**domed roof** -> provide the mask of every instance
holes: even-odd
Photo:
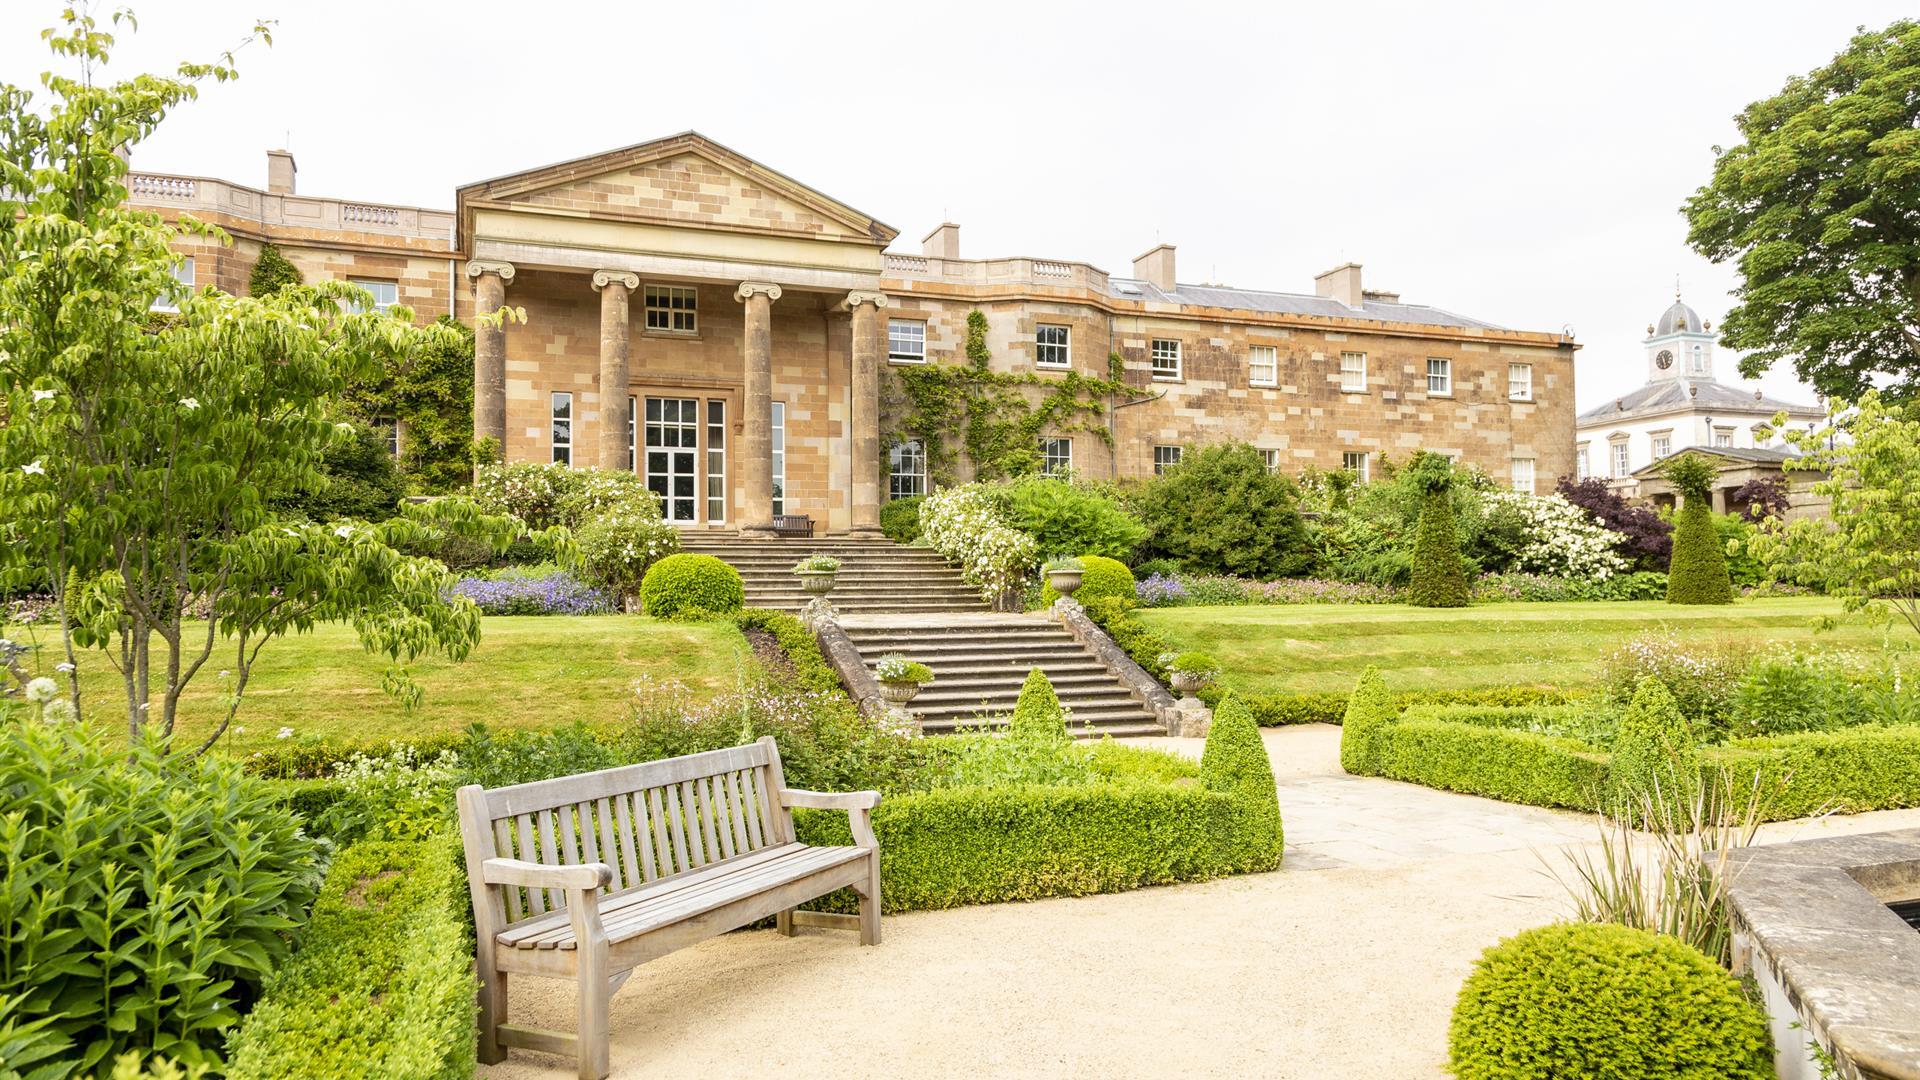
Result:
[[[1652,336],[1659,337],[1678,332],[1705,333],[1705,326],[1699,315],[1692,308],[1676,297],[1674,303],[1660,316]]]

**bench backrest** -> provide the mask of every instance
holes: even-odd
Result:
[[[510,923],[565,907],[564,890],[484,886],[477,869],[486,859],[500,857],[553,866],[602,862],[614,869],[609,891],[625,889],[794,839],[791,815],[774,794],[784,786],[777,747],[770,736],[748,745],[489,790],[472,785],[458,791],[460,821],[478,922]]]

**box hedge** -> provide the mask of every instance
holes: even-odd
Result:
[[[367,843],[350,847],[333,862],[296,955],[267,984],[262,997],[232,1038],[229,1078],[236,1080],[377,1076],[397,1080],[450,1080],[472,1076],[475,1063],[476,984],[472,968],[472,945],[464,914],[468,900],[453,841],[442,838],[420,842]]]
[[[640,596],[645,614],[663,619],[694,618],[731,614],[742,609],[744,594],[742,579],[737,571],[719,558],[708,555],[681,553],[662,558],[647,569],[640,586]]]
[[[1135,579],[1131,570],[1123,563],[1115,559],[1097,555],[1080,555],[1079,559],[1083,567],[1081,585],[1074,591],[1074,598],[1084,604],[1089,601],[1111,597],[1131,601],[1136,599]],[[1047,583],[1041,590],[1040,602],[1043,607],[1049,607],[1060,595]]]
[[[1348,706],[1349,694],[1340,692],[1275,693],[1265,694],[1231,690],[1244,703],[1261,727],[1312,723],[1341,724]],[[1585,696],[1582,692],[1531,686],[1499,686],[1468,689],[1411,691],[1392,694],[1395,705],[1401,709],[1421,704],[1468,705],[1491,707],[1560,705],[1582,700]],[[1216,706],[1230,690],[1217,687],[1202,691],[1201,698]]]
[[[1376,727],[1369,742],[1372,764],[1371,774],[1520,804],[1593,810],[1606,784],[1607,755],[1574,740],[1513,729],[1450,721],[1403,719]]]

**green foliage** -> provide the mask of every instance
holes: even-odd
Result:
[[[282,514],[324,524],[341,518],[378,522],[394,517],[406,489],[380,434],[363,426],[356,426],[349,436],[336,441],[324,452],[315,482],[309,489],[272,493],[269,505]]]
[[[1088,617],[1106,633],[1116,645],[1153,677],[1164,680],[1166,672],[1160,658],[1170,653],[1167,642],[1132,614],[1138,603],[1130,597],[1102,596],[1087,601],[1082,605]]]
[[[1561,923],[1524,931],[1487,950],[1461,988],[1449,1031],[1449,1065],[1458,1080],[1555,1080],[1562,1077],[1614,1077],[1638,1080],[1773,1080],[1772,1042],[1764,1013],[1748,999],[1737,981],[1696,949],[1665,935],[1611,924]]]
[[[1427,492],[1414,539],[1407,597],[1409,604],[1422,607],[1465,607],[1471,596],[1453,517],[1453,505],[1449,493],[1451,486],[1451,466],[1443,457],[1423,454],[1410,469]]]
[[[910,659],[900,653],[890,653],[879,658],[874,665],[874,677],[884,683],[910,683],[924,685],[934,681],[934,673],[928,665]]]
[[[1786,359],[1800,378],[1831,398],[1851,399],[1886,381],[1901,398],[1912,396],[1919,373],[1912,329],[1920,324],[1920,298],[1913,285],[1920,268],[1920,171],[1913,167],[1920,116],[1920,23],[1902,19],[1881,30],[1861,30],[1831,64],[1788,80],[1778,94],[1748,105],[1737,117],[1742,142],[1716,154],[1712,180],[1686,201],[1690,245],[1713,262],[1736,261],[1739,268],[1738,303],[1723,319],[1722,341],[1742,356],[1741,374],[1754,378]]]
[[[663,557],[646,571],[639,591],[646,614],[661,618],[701,618],[739,611],[743,603],[743,584],[738,572],[721,560],[713,556],[682,553]]]
[[[1452,721],[1404,717],[1376,729],[1372,740],[1376,775],[1520,804],[1590,810],[1598,805],[1607,780],[1607,756],[1579,741],[1512,728]]]
[[[1730,604],[1734,596],[1725,550],[1716,533],[1711,513],[1703,497],[1689,496],[1679,510],[1673,535],[1673,553],[1669,571],[1668,602],[1676,604]]]
[[[1724,554],[1731,584],[1736,590],[1763,584],[1767,576],[1766,567],[1754,554],[1752,541],[1758,530],[1753,521],[1738,514],[1711,514],[1716,543]]]
[[[1766,794],[1766,815],[1769,820],[1782,820],[1825,813],[1853,813],[1920,806],[1920,727],[1902,726],[1859,726],[1831,732],[1813,732],[1738,740],[1724,747],[1707,748],[1703,772],[1726,771],[1738,791],[1755,785]]]
[[[1369,775],[1377,770],[1376,755],[1373,742],[1378,729],[1393,722],[1398,712],[1377,669],[1370,664],[1362,674],[1347,702],[1342,721],[1340,756],[1343,770],[1354,775]]]
[[[331,775],[334,798],[314,823],[317,832],[341,843],[359,840],[422,840],[445,830],[451,821],[454,792],[463,780],[462,761],[456,750],[443,750],[431,756],[403,743],[396,743],[378,757],[357,754],[334,766]]]
[[[1869,715],[1868,690],[1834,664],[1810,657],[1786,655],[1762,658],[1753,663],[1741,677],[1731,696],[1728,729],[1740,735],[1772,735],[1806,731],[1830,730],[1860,722]]]
[[[433,323],[439,334],[409,350],[404,359],[389,365],[380,381],[358,398],[361,412],[368,419],[390,417],[402,429],[401,471],[415,489],[425,493],[450,493],[464,490],[472,479],[474,462],[481,456],[472,432],[475,329],[450,316],[442,316]]]
[[[8,1003],[0,1032],[34,1029],[63,1044],[57,1059],[89,1075],[126,1051],[167,1055],[187,1064],[218,1064],[221,1041],[242,1007],[287,952],[286,940],[319,886],[319,851],[269,784],[243,776],[235,764],[167,755],[153,736],[110,750],[82,726],[9,719],[0,705],[0,970],[0,1003]]]
[[[280,292],[289,285],[302,285],[304,278],[300,271],[286,258],[277,245],[267,241],[261,245],[260,251],[249,278],[249,294],[255,297],[271,296]]]
[[[1128,559],[1146,534],[1146,530],[1118,501],[1098,489],[1056,477],[1035,476],[1014,481],[994,493],[1008,523],[1032,536],[1041,559],[1073,555],[1105,556],[1112,560]]]
[[[1207,790],[1226,794],[1234,800],[1230,823],[1226,822],[1216,849],[1216,859],[1235,872],[1266,871],[1279,866],[1283,844],[1281,816],[1275,777],[1259,729],[1248,710],[1230,694],[1216,709],[1201,759],[1202,784]]]
[[[474,988],[465,883],[454,847],[445,838],[421,842],[360,844],[346,850],[330,867],[298,954],[267,983],[263,1000],[249,1013],[232,1042],[231,1080],[292,1080],[363,1075],[408,1080],[461,1080],[472,1075],[475,1063]]]
[[[1660,473],[1686,500],[1707,499],[1718,476],[1718,469],[1705,455],[1694,453],[1683,453],[1665,459],[1660,465]]]
[[[1718,741],[1730,731],[1734,693],[1757,656],[1753,645],[1733,639],[1710,643],[1690,643],[1669,632],[1640,634],[1602,656],[1601,674],[1604,696],[1624,710],[1645,678],[1654,678],[1669,691],[1682,715],[1692,724],[1700,741]]]
[[[1652,799],[1656,805],[1679,805],[1692,799],[1699,781],[1699,755],[1692,729],[1665,686],[1654,678],[1642,678],[1621,720],[1611,749],[1613,757],[1609,774],[1608,796],[1610,804],[1624,814]]]
[[[1095,554],[1080,556],[1082,575],[1081,584],[1074,594],[1074,598],[1083,604],[1105,598],[1115,598],[1132,602],[1135,597],[1135,581],[1133,573],[1124,564],[1114,559]],[[1048,584],[1041,590],[1040,601],[1042,606],[1050,606],[1060,595]]]
[[[1233,691],[1246,704],[1260,726],[1282,726],[1307,723],[1342,724],[1351,699],[1351,693],[1294,693],[1260,694]],[[1395,712],[1419,705],[1456,705],[1486,707],[1533,707],[1566,704],[1579,696],[1562,690],[1527,686],[1498,686],[1458,690],[1432,690],[1396,693],[1392,696]],[[1201,692],[1203,700],[1216,700],[1228,691],[1216,689]]]
[[[590,583],[622,598],[638,597],[648,570],[659,560],[679,550],[680,532],[665,520],[657,496],[641,487],[629,494],[630,501],[599,511],[578,527],[575,536],[582,571]]]
[[[775,678],[797,689],[832,694],[844,694],[843,685],[837,673],[826,660],[815,636],[797,617],[785,612],[746,607],[733,620],[743,631],[759,631],[771,635],[784,654],[790,670],[773,672]]]
[[[1611,746],[1618,729],[1619,716],[1614,710],[1588,702],[1576,704],[1494,705],[1425,702],[1408,705],[1401,714],[1400,720],[1434,720],[1482,726],[1507,728],[1574,740],[1594,749]]]
[[[909,496],[889,500],[882,505],[879,516],[879,523],[882,531],[889,539],[902,544],[910,544],[919,539],[921,531],[920,518],[920,507],[924,500],[924,496]]]
[[[965,734],[942,739],[943,762],[933,777],[932,787],[976,787],[999,788],[1028,785],[1060,786],[1093,783],[1100,778],[1089,755],[1066,738],[1048,738],[1043,731],[1038,739],[1029,735]]]
[[[1032,667],[1025,680],[1010,721],[1009,735],[1012,739],[1044,743],[1062,743],[1069,740],[1066,712],[1060,704],[1049,679],[1039,667]]]
[[[1256,447],[1236,442],[1197,447],[1186,454],[1178,467],[1150,481],[1134,495],[1131,503],[1148,530],[1142,553],[1176,560],[1189,572],[1237,574],[1246,577],[1267,578],[1304,574],[1313,563],[1307,532],[1298,510],[1299,494],[1290,478],[1269,470]]]

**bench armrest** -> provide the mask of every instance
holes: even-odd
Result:
[[[782,788],[777,792],[781,806],[847,810],[870,810],[879,804],[880,794],[876,791],[834,793]]]
[[[553,866],[514,859],[492,858],[482,862],[482,876],[487,884],[553,889],[583,890],[598,889],[611,883],[613,874],[611,867],[603,863],[594,863]]]

